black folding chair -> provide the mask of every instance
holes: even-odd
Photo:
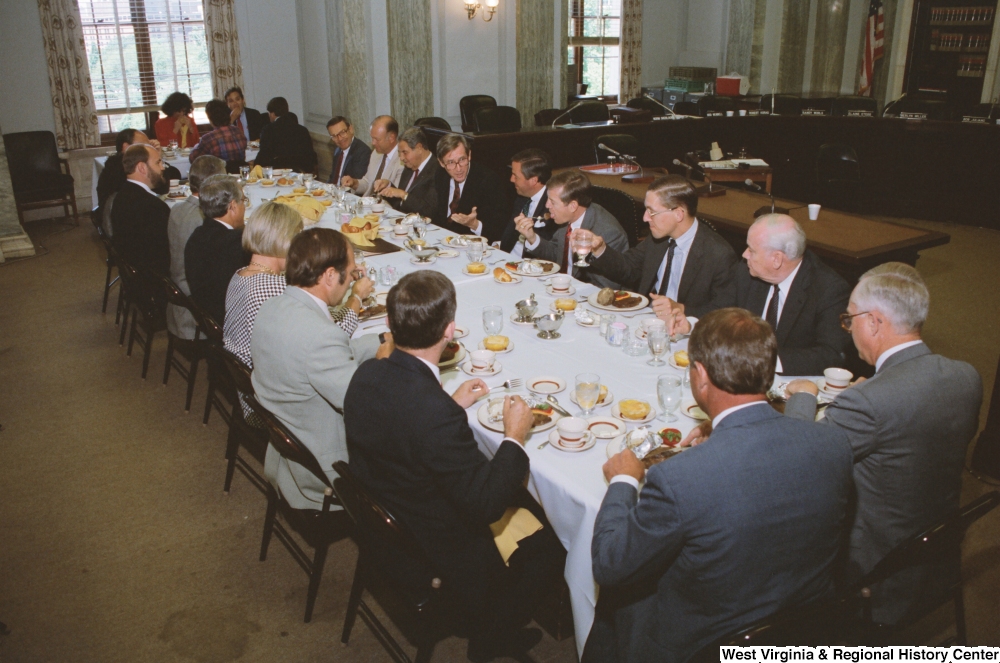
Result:
[[[355,525],[355,537],[359,549],[357,563],[345,618],[341,641],[347,645],[358,613],[393,659],[399,663],[411,663],[411,659],[391,635],[362,598],[366,589],[371,593],[373,586],[390,591],[396,600],[401,603],[415,622],[414,634],[417,642],[416,663],[429,661],[435,645],[445,634],[438,621],[441,581],[432,570],[432,566],[409,531],[353,477],[347,463],[338,460],[333,467],[340,476],[333,481],[336,492]],[[404,586],[396,573],[391,573],[387,565],[378,563],[387,550],[409,562],[407,572],[416,577],[410,577]]]
[[[160,277],[136,268],[124,261],[118,256],[119,272],[122,276],[127,293],[125,301],[125,314],[122,324],[122,336],[123,338],[127,320],[131,315],[126,356],[131,357],[134,344],[137,339],[143,349],[142,380],[146,379],[151,356],[152,346],[156,333],[167,330],[165,314],[166,302],[162,292]]]
[[[871,600],[873,586],[907,569],[920,566],[946,564],[950,559],[960,564],[961,544],[969,527],[1000,504],[1000,491],[990,491],[924,531],[902,542],[886,555],[858,584],[858,591],[862,599],[863,630],[864,638],[868,644],[876,643],[895,632],[912,625],[950,600],[954,601],[956,634],[954,644],[967,645],[963,585],[960,573],[945,595],[935,602],[924,602],[919,609],[907,615],[903,623],[892,625],[879,623],[873,620]]]
[[[230,424],[230,413],[232,405],[236,402],[235,390],[229,380],[228,375],[214,355],[210,353],[206,359],[208,371],[208,386],[202,424],[207,425],[213,407],[219,412],[228,427]],[[197,325],[198,334],[205,336],[206,342],[217,347],[223,347],[223,329],[219,323],[195,302],[188,297],[189,309]]]
[[[298,464],[310,472],[326,486],[321,510],[291,508],[283,498],[270,483],[266,483],[267,507],[260,552],[260,561],[266,561],[268,548],[273,533],[310,578],[307,596],[304,621],[308,623],[311,619],[329,546],[335,540],[347,535],[346,527],[347,517],[339,511],[333,511],[332,506],[341,504],[335,495],[332,484],[313,454],[269,411],[261,405],[253,395],[246,394],[245,399],[267,430],[270,444],[286,461]],[[287,522],[315,549],[311,560],[289,531],[277,518],[279,507]]]
[[[235,470],[238,468],[257,489],[267,496],[268,484],[264,477],[239,454],[241,446],[245,449],[263,466],[269,436],[266,427],[252,412],[248,404],[245,410],[241,399],[245,402],[246,396],[254,393],[251,377],[251,370],[234,354],[222,348],[212,345],[210,350],[224,367],[237,392],[237,398],[232,407],[226,451],[227,469],[223,492],[229,493]]]
[[[187,383],[187,388],[185,404],[185,412],[190,412],[193,394],[199,363],[206,354],[209,342],[200,338],[202,336],[200,328],[196,328],[194,339],[185,339],[175,335],[167,328],[168,343],[164,368],[163,385],[167,385],[171,369],[176,370]],[[161,285],[164,296],[169,304],[192,311],[194,303],[169,277],[161,276]],[[182,362],[180,358],[187,359],[187,366]]]

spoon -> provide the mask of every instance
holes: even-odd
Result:
[[[555,410],[564,416],[569,417],[573,417],[568,411],[561,407],[558,401],[554,395],[548,395],[545,400],[552,405]]]

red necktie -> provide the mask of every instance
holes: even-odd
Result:
[[[238,128],[241,133],[243,133],[243,127],[241,119],[241,117],[238,117],[236,121],[236,127]]]
[[[457,213],[459,206],[461,194],[461,190],[459,182],[453,180],[454,184],[454,192],[452,200],[450,204],[450,213],[453,215]]]
[[[420,171],[419,169],[414,171],[412,176],[408,182],[405,191],[408,192],[419,175]]]

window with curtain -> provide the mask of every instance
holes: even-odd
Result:
[[[147,129],[158,116],[159,105],[172,92],[179,91],[189,95],[195,103],[194,118],[199,125],[208,123],[203,111],[204,103],[212,98],[212,84],[202,0],[79,0],[80,14],[101,134],[106,137],[126,128]]]
[[[571,75],[575,74],[577,84],[587,84],[587,95],[597,95],[616,102],[620,81],[620,53],[619,49],[621,0],[567,0],[569,4],[569,50],[568,59]]]

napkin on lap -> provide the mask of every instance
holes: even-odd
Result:
[[[490,525],[494,538],[495,543],[505,563],[509,565],[509,558],[518,548],[518,542],[542,529],[543,525],[528,509],[512,507],[507,509],[502,518]]]

